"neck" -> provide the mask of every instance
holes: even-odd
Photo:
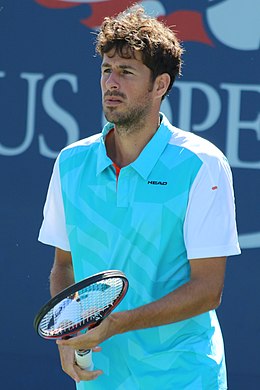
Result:
[[[125,129],[121,127],[115,126],[114,131],[111,131],[106,138],[106,144],[107,154],[116,165],[123,167],[128,165],[137,159],[140,154],[144,148],[149,142],[154,135],[160,125],[160,118],[157,118],[152,121],[144,126],[137,126],[133,129]]]

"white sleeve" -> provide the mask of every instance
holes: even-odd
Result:
[[[208,158],[203,164],[191,188],[186,216],[184,226],[184,237],[188,259],[228,256],[233,255],[240,254],[240,250],[238,242],[235,214],[235,205],[231,170],[225,157],[220,158]]]
[[[59,158],[57,158],[56,162],[55,162],[48,190],[46,201],[44,206],[43,215],[44,218],[41,226],[38,239],[43,243],[62,249],[66,251],[70,251],[70,247],[67,234],[66,227],[65,216],[62,197],[61,188],[59,166]]]

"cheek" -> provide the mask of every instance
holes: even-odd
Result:
[[[135,90],[134,95],[136,100],[144,101],[149,100],[151,99],[152,91],[150,85],[145,84],[147,85],[143,85],[142,88],[139,88]]]
[[[104,74],[101,73],[100,78],[100,85],[104,87],[108,79],[108,75]]]
[[[105,85],[106,86],[104,79],[105,78],[101,78],[100,81],[100,86],[102,94],[103,95],[106,89]]]

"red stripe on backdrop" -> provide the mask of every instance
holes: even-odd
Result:
[[[178,11],[168,15],[164,16],[159,16],[158,20],[164,21],[165,23],[175,31],[179,39],[183,41],[193,41],[200,42],[207,45],[214,46],[213,42],[208,35],[205,29],[203,18],[201,13],[197,11],[185,11],[181,10],[183,11]]]
[[[58,8],[62,9],[63,8],[69,8],[77,6],[81,4],[82,3],[68,2],[64,2],[57,0],[35,0],[36,2],[37,3],[48,8],[52,8],[56,9]]]
[[[89,17],[85,19],[81,20],[81,23],[90,28],[95,28],[101,25],[105,16],[112,16],[119,13],[123,11],[134,3],[134,1],[132,0],[112,0],[108,1],[100,2],[97,3],[89,4],[92,10],[92,15]],[[135,1],[136,4],[139,1]]]

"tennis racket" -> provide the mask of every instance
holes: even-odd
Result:
[[[124,297],[128,289],[128,281],[125,275],[120,271],[114,270],[110,270],[96,274],[70,286],[62,291],[43,306],[35,317],[34,322],[34,327],[38,335],[46,339],[59,339],[72,337],[81,330],[95,327],[114,310]],[[83,369],[89,370],[93,370],[92,351],[88,349],[75,351],[75,360],[78,366]]]

